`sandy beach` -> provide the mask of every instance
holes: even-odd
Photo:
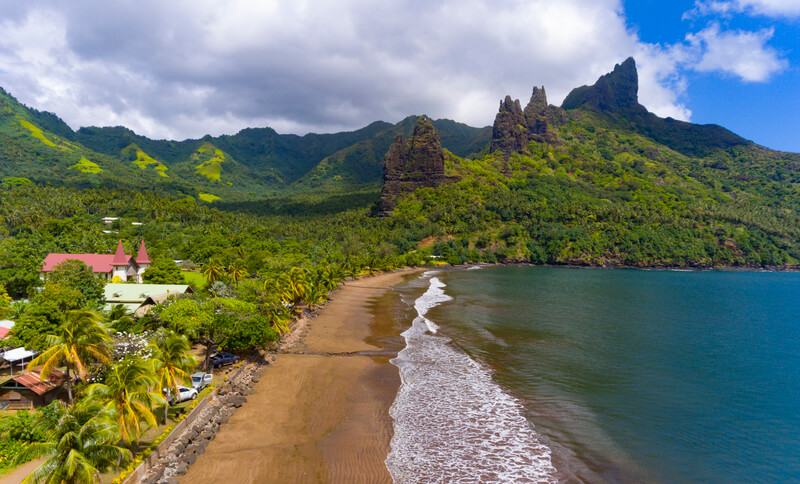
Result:
[[[404,345],[390,313],[398,300],[389,289],[416,271],[403,271],[347,282],[318,316],[297,329],[299,336],[265,371],[246,404],[239,408],[180,482],[267,483],[328,482],[332,483],[393,482],[384,464],[392,435],[392,423],[388,413],[400,384],[399,372],[389,362]]]

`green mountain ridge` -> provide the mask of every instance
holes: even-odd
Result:
[[[506,97],[494,127],[474,128],[445,119],[431,122],[442,145],[432,151],[434,135],[407,140],[423,117],[411,116],[396,124],[377,122],[357,131],[327,135],[280,135],[269,128],[250,128],[233,135],[180,141],[150,140],[124,128],[82,128],[74,133],[56,117],[23,107],[4,92],[0,99],[0,180],[0,247],[32,267],[42,259],[26,256],[30,244],[38,247],[37,255],[84,246],[86,233],[101,231],[100,214],[125,215],[134,201],[140,208],[128,217],[152,222],[120,230],[138,231],[174,257],[204,263],[223,251],[238,251],[243,244],[266,251],[252,256],[263,262],[272,249],[285,248],[295,262],[308,257],[358,258],[362,266],[377,267],[386,259],[415,265],[431,253],[448,262],[521,262],[599,266],[722,267],[800,268],[800,154],[769,150],[716,125],[698,125],[657,117],[638,103],[638,76],[631,58],[592,85],[573,90],[560,108],[547,104],[544,89],[535,88],[528,107]],[[396,205],[377,216],[386,153],[393,142],[410,149],[397,151],[395,180],[411,185],[395,191]],[[29,189],[19,177],[28,177],[39,185]],[[110,236],[94,234],[111,245]],[[440,181],[426,186],[426,176]],[[403,176],[406,169],[413,169],[413,177]],[[193,242],[180,241],[191,232]],[[197,201],[214,202],[207,208]]]
[[[198,196],[202,192],[229,201],[240,201],[269,196],[322,189],[337,192],[380,187],[383,157],[395,134],[410,132],[417,117],[412,116],[395,124],[378,121],[358,130],[331,134],[282,135],[269,128],[246,128],[233,135],[182,140],[155,140],[139,135],[125,127],[82,127],[75,132],[55,114],[27,108],[0,87],[0,178],[25,177],[37,182],[81,187],[122,186],[153,189],[179,196]],[[491,135],[486,128],[475,128],[449,120],[437,120],[445,145],[458,154],[467,155],[484,147]]]

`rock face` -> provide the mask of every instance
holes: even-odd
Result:
[[[500,104],[500,108],[494,123],[491,151],[500,151],[507,156],[513,153],[525,152],[530,141],[553,143],[557,143],[558,139],[555,129],[566,123],[566,115],[562,109],[548,104],[544,87],[540,88],[534,87],[530,101],[523,112],[519,100],[513,100],[508,95]]]
[[[528,129],[528,139],[539,142],[554,143],[558,142],[558,138],[554,128],[566,124],[566,115],[564,111],[556,106],[548,105],[544,85],[540,89],[534,86],[531,98],[524,111],[525,123]]]
[[[632,57],[627,59],[621,64],[616,65],[613,71],[600,77],[593,86],[583,86],[575,89],[567,96],[562,104],[563,109],[587,108],[606,112],[633,113],[643,114],[648,111],[638,101],[638,75],[634,59]]]
[[[446,181],[444,170],[444,152],[441,145],[438,134],[430,119],[425,116],[420,116],[417,120],[412,137],[407,140],[398,135],[391,146],[384,159],[384,170],[383,183],[379,205],[379,216],[388,216],[396,205],[399,196],[410,193],[421,187],[437,187]]]
[[[491,146],[491,151],[500,151],[507,154],[523,151],[527,145],[527,129],[525,121],[525,117],[521,108],[519,100],[512,100],[510,96],[506,96],[504,100],[500,102],[500,107],[495,119],[493,127],[493,134]]]

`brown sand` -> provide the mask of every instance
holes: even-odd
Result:
[[[386,292],[388,288],[403,281],[412,271],[404,271],[347,282],[321,314],[300,329],[302,336],[265,371],[246,404],[239,408],[180,482],[185,483],[215,482],[234,483],[283,483],[328,482],[333,483],[392,482],[384,463],[392,434],[392,426],[388,411],[400,386],[399,371],[388,362],[402,346],[393,321],[385,315],[395,298]]]

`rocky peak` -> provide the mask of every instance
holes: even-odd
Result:
[[[564,111],[556,106],[548,105],[544,85],[540,88],[534,86],[530,101],[524,111],[525,122],[528,129],[528,139],[539,142],[556,143],[558,139],[555,128],[566,124],[566,117]]]
[[[499,111],[494,122],[491,147],[491,151],[500,151],[507,154],[523,151],[527,145],[527,130],[524,115],[519,100],[512,100],[511,96],[507,96],[500,103]]]
[[[500,108],[493,127],[492,151],[499,151],[507,155],[514,153],[526,152],[529,141],[554,143],[558,141],[555,128],[566,123],[565,113],[559,108],[548,104],[544,87],[540,88],[534,86],[530,101],[523,111],[518,100],[513,101],[509,95],[500,103]]]
[[[584,86],[574,89],[565,99],[561,107],[566,110],[584,107],[609,112],[646,112],[645,108],[638,103],[638,75],[634,58],[627,58],[622,64],[617,64],[613,71],[600,77],[593,86]]]
[[[438,134],[431,120],[425,116],[420,116],[417,120],[411,138],[407,140],[398,134],[384,158],[384,172],[383,183],[379,205],[379,215],[387,217],[395,207],[398,198],[402,195],[411,193],[421,187],[437,187],[447,180],[444,173],[444,154]]]

